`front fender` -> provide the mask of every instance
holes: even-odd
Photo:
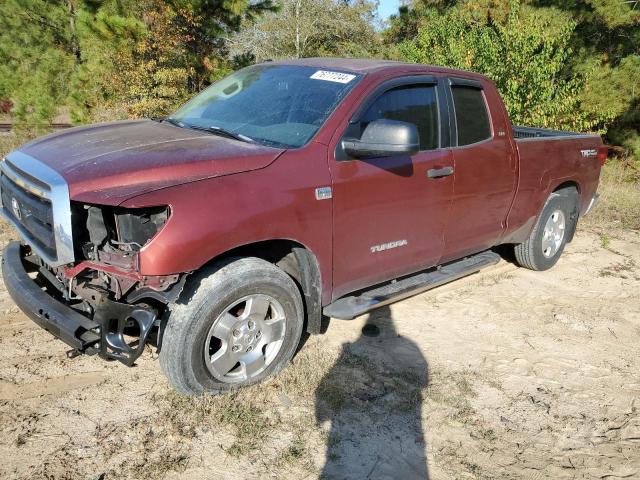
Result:
[[[237,247],[262,241],[278,239],[292,240],[305,246],[315,254],[319,262],[324,291],[330,291],[332,248],[332,199],[316,200],[315,188],[331,185],[326,161],[326,147],[313,143],[304,149],[287,152],[271,165],[265,169],[220,177],[167,188],[136,197],[123,203],[123,207],[136,208],[157,205],[170,205],[171,216],[159,233],[140,250],[140,274],[145,275],[166,275],[196,270],[214,258]]]

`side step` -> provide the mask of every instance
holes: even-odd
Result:
[[[420,273],[364,291],[357,295],[343,297],[328,305],[323,310],[324,315],[338,319],[351,320],[374,309],[415,295],[480,271],[484,267],[496,264],[500,261],[501,257],[492,251],[487,251]]]

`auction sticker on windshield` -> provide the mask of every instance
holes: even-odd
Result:
[[[327,71],[323,70],[319,70],[309,77],[312,79],[328,81],[346,84],[353,80],[357,76],[355,75],[339,72]]]

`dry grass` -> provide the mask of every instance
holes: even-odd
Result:
[[[32,135],[23,133],[9,132],[0,132],[0,158],[5,156],[10,152],[29,140],[34,137]]]
[[[233,391],[225,395],[216,396],[184,397],[171,390],[154,397],[157,413],[144,419],[144,423],[154,425],[155,431],[163,437],[179,438],[182,445],[197,443],[199,437],[210,432],[227,437],[229,441],[220,443],[225,453],[230,456],[251,458],[259,453],[260,461],[267,470],[278,470],[284,468],[296,468],[309,472],[315,469],[308,452],[310,441],[314,435],[318,437],[315,441],[322,442],[322,436],[316,431],[315,416],[315,402],[324,395],[321,384],[325,383],[337,357],[336,352],[329,351],[316,342],[310,342],[283,373],[261,385]],[[166,464],[167,470],[180,470],[192,455],[188,452],[176,452],[179,461]],[[161,446],[145,438],[144,442],[156,451]],[[146,470],[154,470],[163,465],[147,465]],[[328,403],[334,403],[329,397]]]
[[[251,395],[250,391],[239,391],[220,396],[186,397],[180,395],[172,390],[155,398],[155,402],[159,409],[158,416],[161,424],[169,427],[173,434],[188,439],[196,438],[200,432],[212,429],[229,428],[234,437],[233,443],[225,450],[228,455],[239,457],[246,455],[250,452],[260,448],[267,438],[270,432],[282,422],[281,418],[277,415],[270,414],[269,402],[256,400],[261,396]]]
[[[624,261],[615,263],[611,265],[600,270],[599,275],[601,277],[614,277],[623,279],[627,279],[631,278],[636,280],[640,280],[640,278],[635,273],[637,266],[634,260],[630,258],[625,258]]]
[[[471,400],[477,396],[469,380],[475,380],[477,376],[476,372],[466,371],[440,371],[432,378],[428,387],[424,389],[424,394],[425,400],[430,401],[450,409],[449,417],[453,420],[463,423],[468,423],[475,413],[471,405]]]
[[[161,477],[171,472],[180,472],[200,464],[196,446],[208,435],[214,435],[226,456],[245,459],[253,464],[260,464],[265,473],[300,472],[302,476],[318,474],[318,468],[313,460],[314,452],[325,451],[332,440],[320,425],[345,408],[361,410],[372,401],[384,402],[389,411],[400,411],[419,408],[422,399],[421,387],[424,383],[408,372],[390,372],[382,365],[367,363],[364,358],[350,351],[348,345],[337,351],[311,338],[289,367],[279,375],[260,385],[238,390],[219,396],[184,397],[172,391],[166,391],[152,397],[157,411],[132,423],[103,424],[96,430],[96,439],[104,458],[116,459],[128,451],[138,452],[137,460],[114,464],[108,471],[109,475],[129,477],[145,471],[145,476]],[[461,376],[454,381],[459,397],[474,396],[471,388]],[[167,445],[180,445],[178,449],[166,449]]]
[[[320,472],[313,459],[316,452],[324,450],[329,439],[322,428],[316,424],[316,403],[321,397],[321,384],[333,381],[332,372],[339,354],[316,341],[310,341],[283,373],[260,385],[238,390],[219,396],[184,397],[171,390],[165,390],[152,396],[153,412],[125,420],[97,422],[89,440],[71,437],[58,448],[46,456],[45,460],[31,469],[30,478],[76,479],[81,478],[161,478],[193,468],[198,469],[211,464],[211,459],[217,457],[213,464],[243,462],[254,466],[266,477],[280,477],[288,472],[294,478],[314,477]],[[29,432],[16,439],[16,448],[21,448],[29,442]],[[201,445],[210,445],[204,453]]]
[[[258,468],[268,477],[287,471],[300,478],[318,474],[318,469],[313,460],[314,450],[326,448],[327,437],[317,425],[315,407],[321,384],[326,382],[338,356],[336,351],[329,351],[316,341],[309,344],[295,359],[293,364],[281,374],[263,384],[217,396],[185,397],[169,390],[154,395],[151,400],[155,407],[154,413],[125,421],[98,422],[93,433],[93,441],[80,444],[72,438],[34,470],[34,478],[162,478],[172,473],[180,473],[189,468],[205,465],[199,445],[213,441],[221,450],[209,454],[247,461]]]
[[[603,235],[603,244],[608,244],[610,232],[614,230],[625,229],[640,229],[640,171],[636,165],[638,163],[631,161],[614,160],[607,163],[604,168],[599,188],[600,198],[600,203],[584,220],[584,224]]]

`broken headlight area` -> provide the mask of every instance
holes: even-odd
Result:
[[[130,269],[137,269],[137,252],[156,235],[167,221],[170,215],[169,207],[165,206],[131,209],[83,204],[73,204],[73,222],[74,240],[76,251],[76,258],[82,258],[93,261],[97,261]]]
[[[74,204],[72,212],[75,253],[78,261],[74,266],[63,268],[64,276],[71,281],[70,287],[73,291],[73,282],[87,281],[86,277],[91,276],[90,283],[109,292],[113,299],[130,303],[148,297],[163,303],[171,302],[172,294],[168,292],[179,279],[179,275],[157,276],[142,276],[139,272],[139,251],[157,234],[167,221],[170,215],[169,207],[165,206],[131,209],[83,204]]]

